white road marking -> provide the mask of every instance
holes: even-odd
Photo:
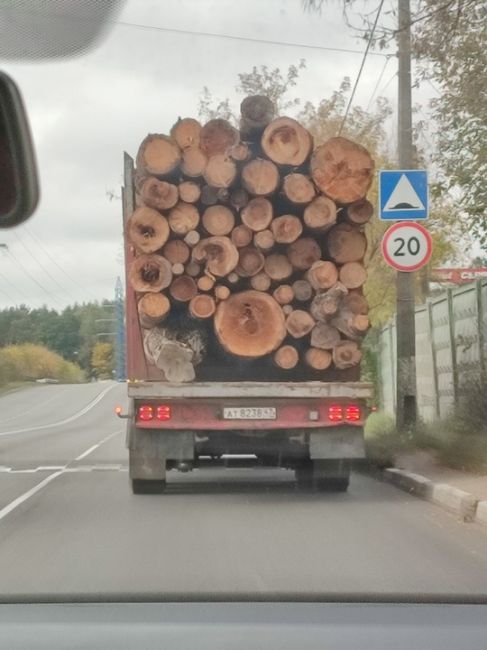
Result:
[[[122,433],[122,430],[118,430],[110,434],[99,442],[88,449],[75,458],[75,462],[83,459],[93,452],[94,451],[103,444],[116,435]]]
[[[31,497],[41,490],[52,481],[62,474],[65,470],[60,470],[48,476],[43,480],[35,486],[17,498],[9,504],[0,510],[0,520],[1,520],[19,506],[26,501]]]
[[[72,422],[78,419],[84,415],[97,405],[105,396],[109,392],[115,388],[118,384],[114,384],[109,386],[99,394],[86,406],[81,410],[73,415],[63,420],[49,424],[42,425],[9,431],[0,432],[0,436],[12,435],[22,433],[42,430],[64,425]]]

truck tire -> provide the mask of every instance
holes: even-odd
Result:
[[[164,493],[166,486],[166,480],[153,480],[135,479],[131,479],[132,487],[132,491],[134,495],[149,494],[160,494]]]
[[[347,492],[349,485],[351,463],[347,460],[320,460],[304,459],[295,470],[295,474],[299,489],[329,492]]]

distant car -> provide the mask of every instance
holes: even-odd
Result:
[[[42,378],[36,380],[36,383],[47,384],[57,384],[60,382],[56,379],[50,378]]]

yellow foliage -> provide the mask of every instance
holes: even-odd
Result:
[[[64,383],[77,383],[84,380],[83,371],[75,364],[67,361],[56,353],[42,346],[27,343],[20,345],[12,345],[0,349],[0,385],[15,381],[32,381],[43,378],[52,378]]]
[[[112,377],[113,363],[113,347],[111,343],[102,342],[98,342],[92,350],[91,363],[92,370],[95,376],[101,379],[107,379]]]

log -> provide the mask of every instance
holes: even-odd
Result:
[[[313,290],[309,282],[305,280],[296,280],[292,285],[293,292],[296,300],[302,302],[307,302],[312,298],[313,294]]]
[[[190,230],[184,237],[184,241],[188,246],[192,248],[200,241],[201,237],[199,233],[195,230]]]
[[[239,140],[239,135],[236,129],[226,120],[218,118],[211,120],[204,125],[200,132],[200,147],[206,154],[209,157],[219,154],[226,154]]]
[[[330,324],[335,327],[348,338],[354,340],[360,340],[366,333],[370,325],[369,319],[367,315],[362,315],[354,314],[343,309],[342,309],[331,319]]]
[[[353,341],[341,341],[334,346],[332,353],[335,366],[340,369],[345,369],[353,367],[360,363],[362,355],[357,343]]]
[[[337,209],[335,203],[327,197],[323,196],[318,196],[304,209],[303,218],[307,227],[314,231],[323,232],[329,229],[336,223],[337,215]]]
[[[214,277],[213,277],[209,275],[204,275],[197,280],[197,285],[198,289],[204,292],[208,292],[209,291],[214,287],[215,281]]]
[[[262,231],[255,233],[254,238],[254,243],[255,247],[264,252],[270,251],[273,247],[275,243],[274,235],[271,230],[267,229]]]
[[[175,170],[181,162],[181,151],[179,147],[170,137],[160,134],[149,134],[142,142],[139,148],[136,159],[136,166],[145,173],[160,177],[166,176]]]
[[[293,267],[299,270],[308,270],[313,264],[313,263],[321,259],[321,249],[318,243],[313,238],[300,238],[290,245],[287,250],[288,257]]]
[[[343,297],[342,302],[343,308],[349,311],[354,314],[358,314],[367,315],[369,310],[368,304],[366,298],[360,292],[356,291],[349,291],[349,293]]]
[[[166,242],[169,236],[169,227],[168,222],[165,217],[155,210],[145,207],[138,207],[128,220],[126,226],[126,234],[128,239],[137,251],[148,254],[152,253],[160,249]]]
[[[215,205],[218,201],[218,190],[215,188],[208,185],[202,186],[200,199],[202,204],[206,206],[210,206]]]
[[[250,358],[257,358],[273,352],[280,346],[286,335],[284,316],[279,305],[272,297],[265,293],[251,290],[234,294],[227,300],[220,302],[216,311],[214,321],[215,331],[219,341],[225,350],[235,355]]]
[[[242,170],[241,178],[243,186],[251,195],[264,197],[273,194],[276,190],[279,184],[280,178],[277,166],[272,161],[259,158],[257,158],[245,164]]]
[[[197,209],[193,204],[185,203],[181,201],[173,208],[169,212],[168,220],[170,229],[177,235],[183,236],[197,227],[200,219],[199,213]]]
[[[332,362],[332,354],[328,350],[312,347],[306,351],[305,356],[305,361],[307,365],[311,368],[315,370],[325,370],[329,368]]]
[[[184,181],[179,184],[179,196],[181,200],[187,203],[196,203],[200,198],[201,194],[201,190],[198,184],[193,181]]]
[[[142,184],[140,192],[140,197],[143,204],[147,207],[162,211],[167,210],[175,206],[179,199],[178,187],[176,185],[163,181],[151,176]]]
[[[344,296],[347,292],[347,289],[340,283],[336,283],[334,286],[324,293],[316,295],[311,304],[310,311],[315,320],[320,321],[325,321],[332,317],[339,309]]]
[[[252,242],[253,236],[253,231],[245,225],[241,225],[237,226],[232,230],[230,237],[233,244],[238,248],[242,248],[248,246]]]
[[[244,162],[248,160],[251,155],[251,151],[248,145],[244,142],[240,142],[232,147],[229,151],[230,157],[237,162]]]
[[[129,281],[133,289],[137,292],[159,292],[169,286],[172,280],[171,264],[163,257],[159,255],[142,255],[134,259],[130,267],[129,274]]]
[[[231,192],[230,197],[230,203],[235,209],[239,211],[244,208],[248,204],[249,200],[249,196],[246,190],[242,188],[236,188]]]
[[[173,280],[169,288],[169,292],[172,298],[180,302],[189,302],[197,293],[197,286],[195,280],[191,277],[187,275],[181,275]]]
[[[216,205],[206,208],[202,217],[202,222],[203,226],[209,235],[216,236],[221,236],[229,234],[234,227],[235,223],[234,215],[230,209],[221,205]]]
[[[286,319],[286,328],[289,334],[294,338],[302,338],[311,332],[315,326],[315,322],[311,315],[307,311],[301,310],[293,310]]]
[[[216,236],[201,240],[193,250],[193,258],[197,263],[206,262],[206,268],[212,275],[220,277],[226,276],[236,268],[239,260],[239,252],[228,237]]]
[[[201,266],[195,262],[191,261],[186,265],[185,270],[186,274],[192,277],[196,277],[200,274],[201,270]]]
[[[251,287],[255,290],[264,292],[268,291],[271,285],[271,278],[263,271],[250,278]]]
[[[359,262],[348,262],[341,267],[339,273],[339,281],[348,289],[356,289],[362,286],[366,282],[367,274],[365,267]]]
[[[280,368],[286,370],[292,369],[297,365],[299,360],[299,356],[298,352],[294,346],[288,345],[284,345],[277,350],[274,354],[273,358],[276,365]]]
[[[288,244],[292,243],[298,239],[302,233],[302,223],[298,217],[291,215],[283,215],[278,217],[271,222],[271,229],[276,243],[284,244]]]
[[[185,264],[189,260],[190,254],[190,248],[184,241],[177,239],[170,241],[166,243],[162,251],[164,256],[171,264],[175,264],[180,263]]]
[[[226,279],[231,284],[235,284],[239,282],[240,281],[240,277],[236,272],[232,272],[230,273],[229,273]]]
[[[307,278],[312,288],[318,291],[329,289],[338,282],[338,271],[336,267],[332,262],[319,260],[313,264],[307,274]]]
[[[186,176],[190,178],[197,178],[202,176],[206,167],[208,159],[205,153],[198,147],[193,146],[182,151],[181,172]]]
[[[364,199],[372,183],[374,175],[374,162],[367,150],[362,146],[343,137],[333,137],[314,150],[310,163],[310,171],[313,179],[319,190],[336,202],[342,204],[349,204]]]
[[[327,246],[329,255],[337,264],[343,264],[350,262],[361,261],[365,255],[367,242],[363,233],[351,225],[346,223],[340,223],[331,228],[327,237]]]
[[[217,188],[229,188],[236,178],[237,170],[236,164],[227,154],[221,153],[213,155],[209,158],[203,176],[206,182],[211,186]]]
[[[294,310],[294,308],[292,305],[288,304],[282,306],[282,311],[285,316],[286,317],[290,315]]]
[[[271,122],[265,129],[263,133],[261,143],[262,149],[267,157],[275,163],[283,165],[298,166],[303,164],[310,154],[312,150],[313,144],[312,138],[308,131],[295,120],[287,117],[279,117]]]
[[[260,251],[251,246],[240,249],[239,254],[239,262],[236,271],[241,277],[251,277],[257,274],[263,269],[265,261],[265,257]]]
[[[340,334],[337,329],[326,323],[320,322],[316,324],[311,333],[311,346],[319,349],[330,350],[334,348],[340,341]]]
[[[223,285],[216,285],[214,289],[214,293],[217,300],[219,301],[228,299],[230,295],[230,290],[227,286]]]
[[[292,302],[294,298],[294,292],[292,287],[288,284],[284,284],[279,286],[274,290],[273,295],[274,299],[281,305],[284,305]]]
[[[192,147],[199,147],[200,141],[201,124],[195,119],[191,118],[179,118],[177,122],[173,126],[170,133],[172,138],[182,150]]]
[[[306,175],[299,173],[291,173],[284,177],[282,190],[284,195],[288,201],[295,205],[306,205],[312,201],[316,194],[315,188],[311,180]]]
[[[242,223],[255,232],[263,231],[268,228],[271,223],[273,216],[273,207],[271,202],[265,198],[255,198],[250,200],[241,213]]]
[[[254,95],[246,97],[241,103],[240,108],[241,115],[240,124],[241,136],[245,139],[254,141],[259,138],[266,126],[274,119],[275,113],[275,108],[274,104],[267,96],[261,95]]]
[[[219,203],[229,203],[230,197],[230,190],[227,188],[219,188],[217,191],[217,195]]]
[[[207,319],[213,316],[216,310],[216,304],[214,298],[211,296],[198,294],[192,298],[189,304],[189,311],[191,315],[195,318],[202,319]]]
[[[275,281],[281,281],[290,277],[293,272],[293,267],[287,256],[282,254],[271,254],[265,259],[264,270],[271,279]]]
[[[171,269],[174,277],[175,276],[179,276],[184,274],[185,269],[184,264],[177,262],[179,263],[172,264]]]
[[[165,319],[170,310],[171,307],[169,299],[162,293],[147,293],[142,296],[138,303],[139,320],[142,327],[146,329],[153,327]]]
[[[374,213],[374,207],[371,202],[364,198],[363,200],[353,203],[347,206],[346,211],[346,216],[347,220],[353,224],[362,225],[370,221]]]
[[[166,381],[175,382],[187,382],[195,380],[195,373],[194,366],[200,362],[203,355],[205,346],[201,333],[197,331],[190,332],[185,335],[184,340],[179,340],[178,333],[168,329],[159,327],[155,327],[145,333],[144,340],[144,349],[146,358],[163,372]]]

